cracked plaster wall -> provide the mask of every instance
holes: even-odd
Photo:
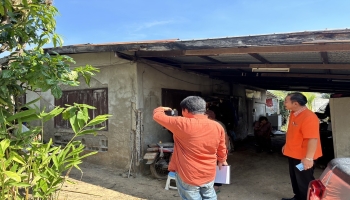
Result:
[[[90,88],[108,88],[108,114],[114,115],[108,120],[108,131],[99,131],[97,135],[105,136],[108,140],[108,152],[98,152],[96,155],[86,158],[86,161],[106,166],[122,168],[127,168],[130,161],[130,142],[132,110],[132,103],[136,101],[137,82],[136,77],[136,64],[129,61],[118,58],[114,56],[114,52],[108,52],[104,53],[97,53],[75,54],[69,55],[77,62],[71,67],[82,66],[88,64],[101,69],[96,75],[91,78]],[[72,130],[64,129],[55,129],[53,120],[45,125],[45,139],[53,138],[55,133],[60,132],[72,132]],[[48,92],[42,94],[43,98],[40,102],[40,107],[44,108],[45,105],[48,109],[52,109],[54,104],[54,97]],[[85,83],[83,79],[79,87],[63,86],[60,87],[64,90],[71,90],[88,89],[89,87]]]

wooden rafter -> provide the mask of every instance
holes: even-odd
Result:
[[[169,51],[137,51],[135,52],[135,56],[140,57],[144,57],[142,58],[149,57],[171,57],[184,56],[185,54],[183,50],[173,50]]]
[[[257,53],[249,53],[249,55],[253,57],[263,63],[271,63],[263,57]]]
[[[180,67],[181,64],[178,62],[174,60],[170,59],[166,57],[163,57],[159,58],[143,58],[141,59],[148,60],[159,63],[160,64],[164,64],[176,67]]]
[[[282,68],[301,69],[338,69],[349,70],[350,68],[350,64],[250,64],[250,68]]]
[[[328,53],[326,52],[320,52],[322,59],[323,64],[329,64],[328,55]]]
[[[350,70],[350,64],[209,64],[211,65],[205,64],[182,64],[181,67],[185,69],[237,69],[258,68],[281,68],[300,69],[337,69]]]
[[[279,87],[289,86],[296,87],[317,87],[326,89],[330,88],[347,89],[349,88],[350,84],[350,83],[338,82],[331,82],[326,81],[322,83],[320,82],[311,82],[305,79],[303,79],[304,81],[299,80],[301,79],[292,79],[283,81],[274,79],[251,79],[244,77],[234,77],[232,80],[233,82],[245,84],[250,85],[248,84],[264,86]]]
[[[243,73],[228,73],[216,72],[212,72],[211,71],[210,76],[215,76],[234,77],[240,77],[255,78],[259,77],[272,78],[298,78],[317,79],[335,79],[339,80],[346,79],[350,79],[350,75],[345,75],[325,74],[303,74],[283,73],[247,73],[244,75],[241,74]]]
[[[261,73],[260,77],[280,77],[297,78],[309,78],[316,79],[314,78],[325,79],[350,79],[350,75],[343,75],[325,74],[299,74],[281,73]]]
[[[221,64],[222,62],[213,58],[206,56],[198,56],[201,58],[214,63],[218,63]]]
[[[249,64],[213,64],[209,65],[197,64],[183,64],[182,63],[181,68],[186,69],[234,69],[249,68]]]

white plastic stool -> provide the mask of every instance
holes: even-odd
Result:
[[[169,190],[169,188],[172,189],[177,189],[177,187],[175,186],[171,186],[170,184],[171,180],[174,180],[176,183],[175,176],[175,172],[170,172],[169,171],[168,176],[166,183],[165,190]]]

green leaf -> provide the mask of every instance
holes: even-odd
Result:
[[[85,112],[81,111],[78,111],[77,114],[77,123],[79,127],[79,129],[82,129],[84,126],[85,122],[87,122],[88,118],[88,116],[83,113]]]
[[[22,0],[24,7],[27,8],[28,7],[28,3],[27,0]]]
[[[62,94],[62,90],[56,85],[54,85],[53,87],[52,85],[51,92],[52,94],[56,99],[61,98]]]
[[[31,105],[37,102],[42,98],[40,97],[38,98],[37,98],[29,102],[22,106],[22,108],[25,107],[29,107],[29,105]]]
[[[47,182],[43,179],[42,179],[40,181],[39,179],[39,184],[40,188],[44,191],[42,192],[46,192],[48,188],[48,186]]]
[[[21,177],[17,174],[15,172],[7,171],[2,172],[7,175],[5,176],[7,176],[11,179],[16,180],[14,181],[20,182],[21,181]]]
[[[58,159],[57,161],[57,156],[53,154],[52,156],[52,160],[56,168],[59,168]]]
[[[77,133],[77,136],[80,136],[93,133],[94,133],[95,135],[96,131],[100,130],[100,128],[98,129],[91,129],[80,131],[81,132]]]
[[[0,6],[0,15],[3,16],[4,16],[4,8],[1,4]],[[1,27],[2,27],[2,26],[1,25]]]
[[[71,184],[75,184],[77,183],[69,179],[65,180],[67,181],[67,183]]]
[[[82,159],[89,156],[94,155],[98,153],[97,151],[95,151],[88,153],[83,155],[83,156],[80,157],[80,159]]]
[[[24,117],[34,114],[36,111],[37,110],[31,109],[23,111],[22,111],[15,114],[7,118],[8,121],[11,121]]]
[[[45,113],[47,114],[43,116],[43,121],[46,122],[50,120],[54,117],[60,114],[64,109],[65,108],[55,107],[53,110],[48,113]]]
[[[80,167],[79,168],[78,164],[73,164],[74,167],[80,171],[82,171]],[[79,165],[81,163],[80,161]]]
[[[21,183],[12,182],[14,183],[9,183],[9,185],[10,185],[18,187],[25,187],[23,188],[27,187],[30,187],[31,185],[31,184],[20,182]]]
[[[105,121],[111,116],[113,115],[105,114],[107,115],[100,115],[91,120],[86,126],[93,126],[101,123]]]
[[[71,116],[75,115],[75,113],[77,110],[77,108],[69,105],[65,105],[68,106],[69,106],[64,112],[63,110],[62,116],[64,120],[68,120]]]
[[[12,159],[17,162],[23,165],[25,165],[25,162],[23,158],[17,154],[13,154],[13,158]]]
[[[91,76],[85,73],[83,75],[85,81],[88,86],[90,86],[90,82]]]
[[[8,148],[10,144],[10,140],[9,139],[5,139],[1,141],[0,144],[0,148],[1,146],[0,151],[0,157],[4,156],[5,154],[6,149]]]
[[[0,104],[4,105],[8,105],[9,103],[5,101],[5,100],[0,97]]]
[[[75,134],[76,133],[79,131],[79,127],[77,117],[78,116],[74,115],[72,116],[71,116],[69,120],[72,128]]]
[[[20,119],[24,122],[29,122],[34,121],[40,119],[40,118],[37,114],[34,114],[27,116]]]
[[[2,76],[2,78],[9,78],[13,75],[13,71],[7,70],[2,70],[1,74]]]
[[[76,104],[80,107],[81,107],[89,109],[96,109],[96,107],[85,104]]]
[[[50,168],[46,168],[47,172],[53,177],[56,177],[60,175],[59,173],[58,173],[54,170]]]

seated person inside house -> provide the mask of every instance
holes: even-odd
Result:
[[[257,152],[268,151],[266,152],[272,153],[271,138],[272,127],[271,124],[265,116],[261,116],[258,121],[257,120],[254,124],[254,134],[256,139],[257,145]]]

